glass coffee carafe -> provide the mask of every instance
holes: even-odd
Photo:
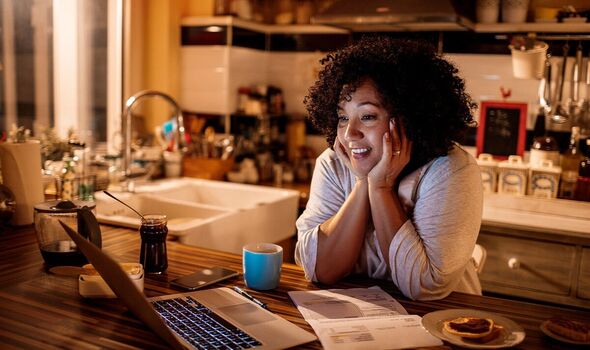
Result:
[[[87,259],[78,249],[76,245],[67,234],[59,222],[59,219],[75,230],[84,237],[100,248],[102,244],[100,228],[96,219],[93,213],[96,205],[93,201],[51,201],[40,203],[34,207],[34,215],[35,229],[41,253],[47,267],[67,265],[70,266],[80,266],[88,263]]]

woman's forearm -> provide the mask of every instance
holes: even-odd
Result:
[[[368,185],[366,179],[358,180],[353,190],[340,209],[336,214],[321,225],[318,234],[317,260],[316,267],[316,277],[318,281],[328,284],[332,284],[350,273],[358,259],[359,254],[364,241],[366,227],[369,217]]]
[[[375,229],[377,238],[382,255],[387,265],[390,266],[389,261],[389,247],[396,233],[407,220],[408,217],[399,199],[397,193],[387,189],[372,189],[369,184],[369,189],[368,193],[370,206],[371,215]]]

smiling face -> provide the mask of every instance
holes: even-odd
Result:
[[[339,141],[343,146],[351,161],[352,166],[359,175],[367,175],[370,171],[380,160],[383,152],[383,134],[389,130],[389,114],[383,105],[380,98],[375,85],[371,80],[363,80],[349,98],[342,100],[338,107],[338,116],[337,137]]]

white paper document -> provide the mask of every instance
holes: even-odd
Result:
[[[421,317],[416,315],[407,315],[407,311],[391,296],[378,287],[365,288],[337,289],[310,291],[298,291],[288,292],[291,298],[305,319],[312,327],[325,349],[399,349],[442,345],[441,340],[433,336],[425,330],[421,323]]]

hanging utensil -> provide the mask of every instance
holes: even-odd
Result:
[[[563,91],[568,53],[569,51],[569,44],[566,42],[563,47],[563,61],[560,69],[558,85],[554,107],[555,105],[551,119],[555,123],[562,124],[568,121],[569,117],[568,113],[562,103]]]
[[[584,100],[581,105],[582,105],[579,118],[578,123],[580,127],[580,139],[590,138],[590,53],[587,60],[585,83],[586,95]]]
[[[540,107],[544,109],[547,115],[549,114],[551,109],[551,68],[552,70],[550,59],[551,55],[547,54],[544,65],[543,76],[540,82],[538,94],[539,94],[539,103]]]
[[[576,54],[576,59],[575,63],[577,68],[576,73],[578,73],[574,76],[575,80],[575,83],[573,89],[574,93],[573,95],[576,102],[577,104],[580,100],[579,85],[582,80],[582,76],[583,68],[582,70],[583,58],[583,50],[581,42],[579,42],[577,47]]]
[[[572,120],[576,123],[580,113],[580,101],[579,86],[581,81],[582,69],[582,47],[581,42],[579,42],[576,51],[576,58],[573,65],[572,70],[570,85],[570,97],[568,101],[568,113]]]

